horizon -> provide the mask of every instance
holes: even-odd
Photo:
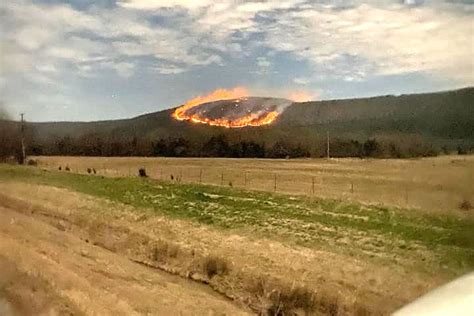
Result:
[[[34,121],[28,120],[25,112],[25,122],[30,123],[88,123],[103,122],[125,120],[131,120],[136,118],[161,112],[174,110],[178,108],[184,104],[180,104],[172,107],[166,108],[156,111],[147,112],[132,116],[128,117],[122,117],[109,119],[93,120],[89,120],[75,121],[71,120],[55,121]],[[297,101],[292,101],[292,104],[297,103],[318,102],[341,101],[367,99],[390,96],[393,97],[398,97],[408,95],[415,95],[432,94],[450,92],[463,90],[468,89],[474,89],[474,86],[467,86],[449,90],[432,91],[417,93],[406,93],[400,94],[380,95],[366,96],[368,97],[352,98],[329,99],[321,100]],[[18,118],[12,117],[14,118],[8,118],[9,121],[19,122]],[[255,97],[260,98],[264,98],[267,96],[254,96],[250,96],[250,98]],[[215,102],[215,101],[201,103],[203,104]]]
[[[29,122],[85,122],[126,119],[174,108],[197,96],[206,94],[216,89],[243,86],[254,96],[269,96],[317,101],[338,100],[394,95],[428,93],[469,88],[474,85],[472,50],[473,37],[472,26],[474,4],[462,0],[452,1],[364,1],[352,0],[318,1],[294,0],[242,2],[227,1],[214,5],[206,0],[187,2],[180,1],[110,0],[94,1],[22,0],[15,3],[1,3],[0,10],[2,31],[0,37],[2,56],[0,60],[0,105],[15,119],[24,112]]]

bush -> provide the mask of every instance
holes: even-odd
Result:
[[[332,311],[328,309],[324,301],[328,299],[323,295],[321,300],[316,298],[316,293],[303,286],[289,285],[271,281],[262,277],[258,277],[249,281],[248,290],[260,300],[262,304],[262,314],[273,315],[296,315],[298,310],[308,312],[312,311],[317,307],[322,307],[321,310],[326,315],[332,315]],[[328,307],[338,306],[335,303]],[[318,305],[325,305],[323,306],[316,306]]]
[[[65,171],[70,171],[70,169],[67,165],[65,168]]]
[[[168,243],[169,242],[162,241],[160,240],[153,246],[151,254],[151,259],[156,262],[166,262],[168,258],[175,258],[177,257],[179,252],[179,248],[177,245]]]
[[[306,311],[310,311],[314,309],[315,303],[315,297],[314,293],[305,288],[301,287],[290,287],[292,288],[287,288],[281,291],[272,291],[269,296],[269,298],[272,303],[268,310],[269,314],[274,315],[286,315],[290,314],[296,310],[300,309]],[[328,315],[335,315],[331,309],[330,309]]]
[[[457,148],[457,151],[458,155],[467,155],[468,153],[468,151],[466,147],[464,146],[459,145]]]
[[[87,173],[90,174],[92,173],[92,169],[91,168],[87,168]]]
[[[459,208],[459,209],[467,211],[471,210],[473,207],[470,201],[465,199],[460,203]]]
[[[37,166],[37,164],[38,164],[36,160],[32,159],[30,159],[27,161],[27,165],[32,166]]]
[[[138,170],[139,176],[140,177],[148,177],[146,171],[146,169],[145,168],[141,168]]]
[[[209,279],[210,279],[216,275],[220,275],[225,274],[227,273],[229,269],[228,266],[227,261],[221,258],[214,256],[209,256],[204,259],[203,264],[203,271],[205,275],[207,275]]]

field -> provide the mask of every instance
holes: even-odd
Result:
[[[139,313],[224,314],[231,315],[249,313],[355,315],[387,314],[429,290],[474,268],[474,218],[471,210],[459,210],[458,203],[471,197],[467,173],[472,173],[473,157],[451,157],[405,161],[305,160],[289,161],[201,159],[87,158],[39,157],[41,168],[0,165],[0,265],[13,271],[11,280],[0,280],[0,311],[5,300],[4,307],[25,312],[25,303],[35,297],[34,303],[47,311],[97,313],[115,310],[127,314]],[[226,166],[224,175],[240,176],[243,170],[256,174],[298,177],[324,174],[326,180],[336,174],[334,182],[328,189],[304,195],[303,184],[295,183],[301,190],[299,195],[277,193],[286,192],[283,180],[274,194],[271,186],[264,187],[264,177],[250,179],[262,186],[250,191],[239,188],[236,179],[231,189],[227,184],[220,186],[219,173]],[[425,207],[419,209],[389,206],[390,200],[365,199],[364,195],[356,196],[357,188],[367,190],[378,187],[377,183],[391,183],[396,179],[410,189],[411,199]],[[427,197],[437,191],[432,187],[443,181],[444,196],[450,197],[451,207],[439,207],[431,212],[424,199],[416,199],[412,188],[426,186]],[[346,174],[355,181],[353,196],[341,195],[341,199],[329,199]],[[149,172],[166,180],[119,176],[134,172],[138,166],[145,166]],[[57,165],[81,172],[90,167],[113,177],[58,171]],[[202,177],[202,181],[218,185],[197,184],[190,170],[202,170],[210,178]],[[168,180],[167,173],[179,173],[182,169],[182,182]],[[463,189],[467,196],[453,191]]]
[[[376,159],[306,159],[284,160],[249,159],[155,158],[140,158],[50,157],[38,157],[39,166],[56,170],[68,166],[73,172],[86,173],[87,168],[95,168],[99,175],[114,176],[136,175],[140,167],[146,168],[148,175],[154,179],[165,180],[177,179],[187,183],[200,183],[227,186],[272,192],[277,192],[342,200],[432,211],[457,211],[461,203],[474,197],[474,156],[442,156],[444,157],[403,160],[392,159],[388,160]]]

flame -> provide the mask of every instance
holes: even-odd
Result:
[[[190,115],[185,112],[190,109],[205,103],[222,100],[234,99],[238,99],[248,96],[248,92],[246,88],[242,87],[237,87],[232,89],[218,89],[206,95],[196,97],[188,101],[182,106],[176,109],[172,115],[176,119],[182,121],[190,121],[195,123],[199,123],[229,128],[235,128],[249,126],[257,126],[266,125],[272,123],[279,114],[277,111],[251,113],[235,120],[221,119],[210,119],[197,114]],[[235,102],[240,102],[239,100]]]

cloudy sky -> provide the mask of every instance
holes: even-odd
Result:
[[[17,0],[0,2],[0,102],[14,115],[26,111],[28,120],[39,121],[62,120],[96,120],[128,117],[177,106],[190,98],[219,88],[246,87],[255,95],[290,97],[296,94],[316,99],[330,99],[434,91],[474,85],[473,55],[474,39],[474,0],[380,0],[376,1],[336,0],[331,1],[285,0],[270,1],[154,0]]]

